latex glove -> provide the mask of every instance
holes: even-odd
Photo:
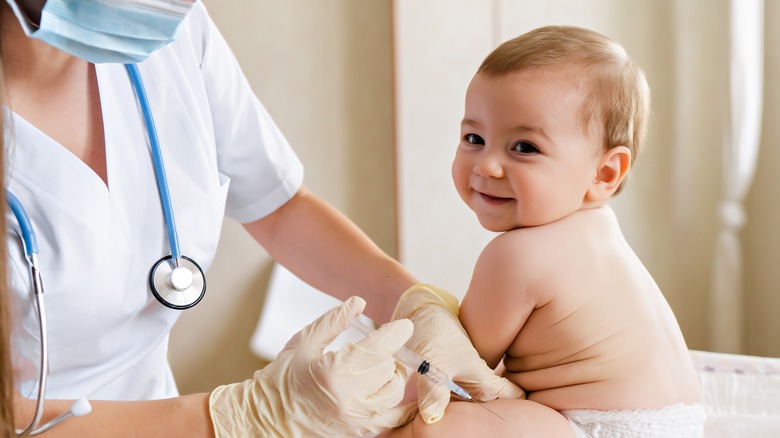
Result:
[[[346,344],[339,351],[323,353],[323,349],[359,315],[365,306],[365,301],[358,297],[352,297],[339,307],[332,309],[295,335],[272,363],[254,374],[254,378],[244,382],[218,387],[210,395],[209,406],[217,437],[257,436],[262,437],[298,437],[323,436],[332,437],[359,436],[399,426],[410,421],[416,413],[416,405],[396,406],[402,400],[407,374],[406,368],[390,356],[407,341],[414,328],[408,319],[389,323],[354,344]]]
[[[414,322],[414,334],[406,346],[447,374],[476,399],[486,401],[501,398],[525,398],[524,391],[505,378],[498,376],[479,355],[458,318],[459,304],[458,299],[443,290],[429,284],[418,284],[409,289],[401,296],[391,319],[408,318]],[[450,399],[450,392],[445,386],[434,385],[424,378],[418,378],[417,383],[419,411],[424,421],[429,424],[437,422],[443,416]]]

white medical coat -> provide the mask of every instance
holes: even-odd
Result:
[[[167,359],[168,333],[181,312],[161,306],[148,289],[148,273],[153,264],[170,251],[148,144],[146,127],[127,73],[123,65],[96,64],[104,124],[108,185],[78,158],[16,114],[7,114],[10,132],[7,156],[8,188],[22,200],[37,234],[49,326],[50,375],[47,398],[75,398],[85,396],[97,399],[130,400],[162,398],[178,395]],[[244,223],[266,216],[290,199],[302,184],[303,167],[250,88],[230,50],[199,1],[181,26],[177,40],[138,65],[151,105],[165,163],[182,254],[196,260],[205,271],[214,258],[224,214]],[[31,286],[15,219],[7,213],[12,230],[7,233],[10,256],[9,274],[23,324],[13,335],[19,351],[36,352],[30,359],[37,362],[37,324],[30,298]],[[21,391],[27,395],[30,384],[21,384]]]

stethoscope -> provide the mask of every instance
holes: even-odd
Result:
[[[196,305],[205,295],[206,287],[205,276],[200,266],[193,260],[181,254],[166,175],[158,138],[147,96],[137,66],[127,63],[126,68],[128,72],[142,111],[148,134],[153,163],[171,250],[171,254],[163,257],[152,266],[149,274],[148,283],[152,293],[158,301],[167,307],[178,310],[187,309]],[[23,430],[16,430],[17,436],[31,436],[44,432],[66,418],[83,415],[91,411],[91,407],[85,398],[78,399],[72,404],[70,409],[51,421],[39,426],[42,415],[48,371],[48,341],[42,279],[38,264],[38,251],[36,235],[29,217],[18,198],[7,189],[7,202],[18,221],[26,258],[30,269],[32,288],[35,296],[36,312],[40,334],[40,368],[36,407],[31,423]]]
[[[71,405],[70,409],[44,424],[39,426],[42,415],[48,372],[48,347],[47,324],[43,294],[44,290],[40,271],[38,267],[38,251],[36,235],[32,227],[30,219],[18,198],[9,191],[6,191],[7,201],[19,224],[23,244],[30,271],[32,287],[35,298],[35,306],[40,336],[40,356],[36,407],[30,424],[24,430],[16,429],[16,434],[21,437],[37,435],[44,432],[68,417],[85,415],[91,411],[91,406],[85,397],[78,399]]]
[[[192,259],[180,253],[178,237],[164,165],[153,117],[146,93],[137,66],[133,64],[127,64],[126,67],[129,74],[144,117],[147,129],[158,188],[165,220],[171,254],[162,258],[152,266],[149,276],[149,284],[151,291],[161,304],[173,309],[182,310],[195,306],[205,295],[206,287],[205,276],[200,266]]]

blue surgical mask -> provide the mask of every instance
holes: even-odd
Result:
[[[173,41],[177,30],[195,1],[179,0],[47,0],[42,10],[39,27],[31,24],[16,0],[8,0],[27,36],[41,40],[65,52],[93,63],[135,63],[145,60],[156,50]]]

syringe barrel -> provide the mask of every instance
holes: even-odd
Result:
[[[401,347],[398,351],[393,354],[396,359],[416,372],[423,362],[423,359],[411,350],[405,347]],[[375,330],[359,319],[356,319],[351,322],[351,326],[359,331],[365,336],[367,336]]]
[[[413,370],[415,372],[419,373],[422,365],[424,361],[421,357],[408,348],[403,346],[393,354],[394,358]]]
[[[367,336],[374,331],[376,330],[365,323],[359,319],[355,319],[351,321],[350,325],[354,328],[358,330],[359,332],[365,336]]]
[[[419,370],[415,370],[425,378],[436,385],[447,386],[450,380],[449,376],[445,373],[439,369],[433,366],[426,362],[427,366],[427,371],[423,372]]]
[[[469,400],[472,399],[471,395],[461,387],[454,382],[447,374],[438,368],[423,360],[417,355],[407,348],[404,347],[394,354],[397,359],[412,369],[433,384],[448,387],[453,392],[462,398]],[[402,360],[399,356],[406,356],[407,359]],[[409,364],[420,364],[416,367]],[[407,364],[406,360],[410,361]]]

